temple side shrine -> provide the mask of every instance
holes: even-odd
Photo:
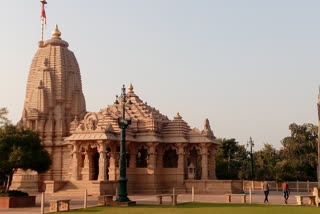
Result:
[[[97,112],[87,112],[82,87],[80,71],[77,61],[73,52],[68,49],[69,44],[61,38],[61,33],[56,25],[51,39],[39,42],[39,48],[33,59],[30,69],[27,85],[27,89],[22,118],[19,124],[38,131],[43,144],[51,156],[52,165],[49,171],[39,176],[36,172],[19,170],[14,176],[12,188],[28,191],[44,191],[48,193],[63,192],[76,192],[84,189],[88,189],[89,194],[101,194],[114,193],[119,175],[120,130],[118,119],[121,115],[121,110],[119,105],[115,103]],[[210,180],[215,180],[215,152],[218,144],[212,131],[208,119],[204,120],[203,131],[196,128],[191,129],[178,112],[172,120],[139,98],[131,84],[125,97],[132,104],[125,109],[125,117],[131,119],[131,124],[127,130],[127,173],[129,194],[138,193],[153,193],[164,192],[174,187],[181,192],[185,192],[191,186],[190,181],[196,181],[200,188],[205,187]]]
[[[134,92],[131,84],[127,96],[127,100],[131,101],[131,106],[127,107],[125,113],[127,118],[131,118],[132,122],[127,131],[127,174],[129,187],[135,192],[148,189],[154,190],[174,186],[183,188],[185,179],[197,179],[202,180],[215,179],[215,158],[216,142],[208,120],[205,120],[203,132],[196,129],[191,129],[178,113],[173,120],[169,120],[167,116],[162,115],[159,111],[143,102]],[[119,104],[114,104],[96,113],[94,112],[87,113],[81,121],[72,121],[70,130],[71,135],[65,139],[72,147],[71,173],[70,180],[97,180],[101,181],[112,180],[117,180],[119,176],[120,129],[117,121],[121,114],[121,110]]]

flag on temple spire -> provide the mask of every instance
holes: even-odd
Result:
[[[47,2],[44,0],[42,0],[41,3],[42,3],[41,14],[41,18],[43,18],[45,24],[47,24],[47,20],[45,11],[45,7],[44,6]]]

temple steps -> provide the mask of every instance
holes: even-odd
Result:
[[[62,195],[67,196],[83,196],[85,191],[86,188],[87,190],[88,195],[99,195],[100,193],[99,189],[96,188],[99,187],[95,184],[93,184],[93,181],[68,181],[64,186],[54,193],[51,195],[56,196]]]
[[[83,197],[84,195],[85,189],[87,189],[87,194],[90,195],[99,195],[101,190],[100,184],[95,181],[67,181],[65,185],[64,185],[59,189],[55,192],[50,195],[55,196],[78,196]],[[131,195],[138,195],[142,194],[144,195],[167,194],[171,194],[173,191],[173,187],[166,187],[159,185],[132,185],[128,184],[128,194]],[[179,185],[174,187],[177,194],[184,194],[188,191],[186,191],[186,187],[182,184]],[[108,192],[112,191],[111,192],[115,193],[115,192],[108,188]]]
[[[128,193],[131,194],[143,194],[147,195],[160,194],[171,194],[173,191],[173,187],[169,187],[153,186],[128,186]],[[186,187],[183,185],[178,185],[180,186],[175,186],[175,190],[177,194],[184,194],[188,191],[186,191]]]

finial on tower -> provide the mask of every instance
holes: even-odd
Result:
[[[61,33],[58,28],[58,25],[56,24],[55,28],[52,33],[52,36],[55,37],[60,37],[61,35]]]
[[[129,92],[133,92],[133,88],[134,89],[132,85],[132,83],[130,83],[129,88],[128,86]]]
[[[175,119],[182,119],[181,115],[180,115],[178,111],[176,115],[174,118]]]

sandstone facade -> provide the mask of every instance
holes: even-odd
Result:
[[[21,125],[38,130],[44,145],[51,155],[53,163],[49,172],[39,175],[33,172],[24,172],[20,171],[14,176],[13,187],[19,189],[28,188],[35,191],[44,189],[48,192],[64,191],[74,185],[78,189],[91,187],[92,194],[105,194],[114,190],[119,174],[120,130],[117,120],[121,115],[121,107],[117,104],[113,104],[97,112],[86,112],[85,101],[82,89],[80,70],[75,56],[68,48],[68,43],[60,38],[61,34],[56,26],[51,39],[39,43],[39,49],[34,58],[30,69],[25,102]],[[127,131],[127,172],[129,193],[155,193],[174,186],[181,191],[186,191],[186,181],[195,180],[204,181],[216,179],[215,172],[215,152],[218,144],[211,129],[208,119],[205,120],[203,130],[191,129],[178,113],[172,120],[141,100],[130,85],[126,98],[133,104],[125,109],[126,118],[130,118],[132,122]]]

